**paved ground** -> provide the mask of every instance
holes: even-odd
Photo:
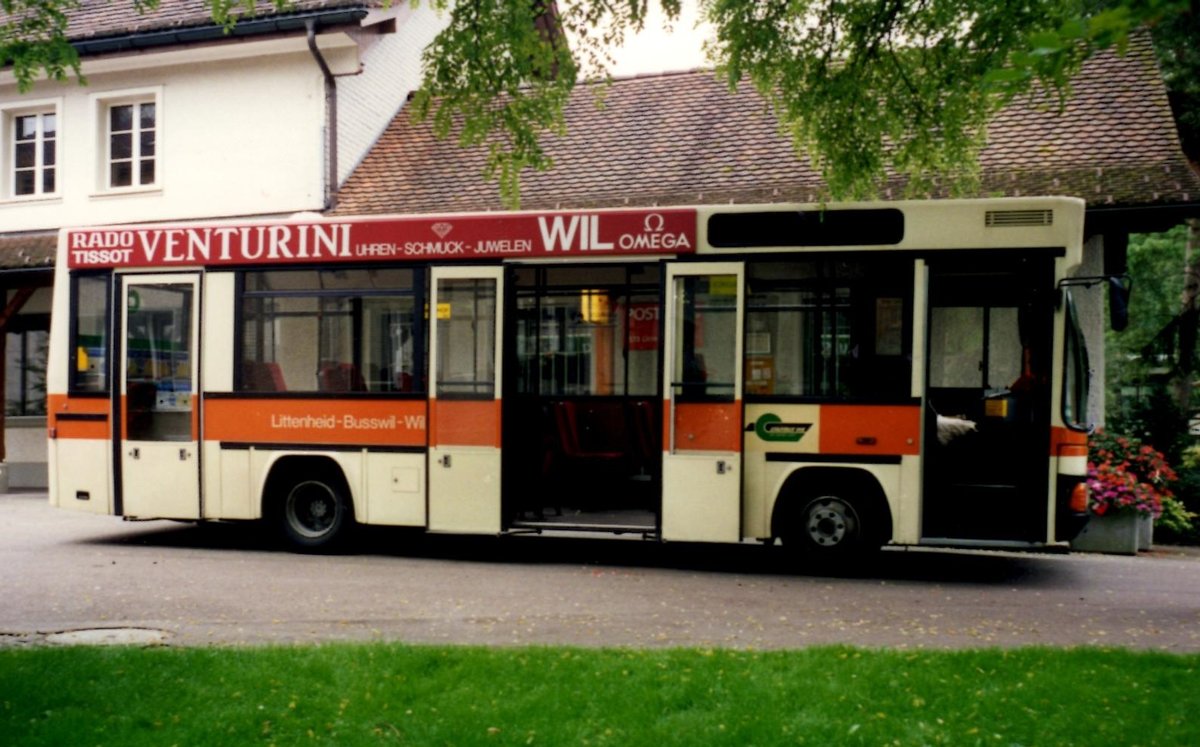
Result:
[[[759,547],[664,546],[632,540],[559,540],[531,537],[471,539],[427,536],[392,530],[365,533],[356,554],[332,557],[297,556],[273,548],[257,529],[240,526],[195,526],[165,522],[131,523],[50,509],[41,494],[0,494],[0,645],[32,644],[72,631],[129,627],[172,645],[315,642],[339,640],[392,640],[436,643],[655,646],[693,645],[771,648],[843,643],[871,646],[928,647],[1095,644],[1200,652],[1200,555],[1171,549],[1137,557],[890,551],[870,577],[824,577],[787,570],[780,555]]]

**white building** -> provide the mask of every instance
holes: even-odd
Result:
[[[51,265],[57,229],[66,226],[280,215],[327,209],[338,188],[401,108],[419,81],[421,52],[446,23],[424,2],[415,8],[406,0],[297,0],[285,14],[265,5],[228,31],[213,23],[202,0],[162,0],[157,11],[138,15],[130,0],[84,0],[70,15],[69,38],[81,55],[85,83],[41,81],[22,94],[10,69],[0,71],[0,282],[7,304],[0,314],[6,399],[3,446],[8,482],[14,487],[45,486],[44,352],[48,327]]]

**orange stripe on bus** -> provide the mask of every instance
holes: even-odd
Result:
[[[819,452],[830,454],[918,455],[920,449],[921,411],[919,406],[873,405],[823,405],[820,409]]]
[[[204,409],[205,440],[240,443],[277,443],[423,447],[426,442],[426,402],[421,400],[245,399],[223,398],[205,398]]]
[[[110,402],[108,398],[80,397],[72,397],[62,394],[49,394],[47,398],[47,428],[51,437],[69,439],[109,439],[111,435],[111,423]],[[98,416],[102,415],[104,419],[73,420],[70,415]],[[60,419],[59,415],[67,416]]]
[[[501,423],[500,402],[496,400],[453,400],[435,399],[430,401],[430,446],[480,446],[499,447],[501,442]]]
[[[1087,456],[1088,436],[1086,432],[1072,430],[1061,426],[1051,427],[1050,450],[1050,456]]]
[[[714,451],[737,452],[742,451],[741,401],[727,402],[694,402],[676,403],[674,412],[675,424],[674,447],[676,451]],[[664,449],[669,449],[671,444],[668,418],[664,417]],[[668,409],[671,403],[668,399],[664,404]]]

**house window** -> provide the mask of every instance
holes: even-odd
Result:
[[[61,118],[61,100],[55,99],[0,103],[0,199],[33,199],[58,196],[58,137]]]
[[[108,188],[118,188],[147,186],[156,184],[156,142],[158,126],[157,104],[152,100],[127,103],[111,103],[107,109]]]
[[[12,195],[17,196],[52,194],[56,192],[56,167],[57,117],[54,111],[19,114],[13,117],[11,131]]]

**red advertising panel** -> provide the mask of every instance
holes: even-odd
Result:
[[[575,258],[642,255],[670,255],[695,252],[697,211],[689,209],[640,210],[486,214],[333,220],[261,222],[243,224],[167,225],[71,229],[66,232],[67,265],[73,269],[147,267],[246,265],[380,261],[437,261],[462,259],[554,257]]]

